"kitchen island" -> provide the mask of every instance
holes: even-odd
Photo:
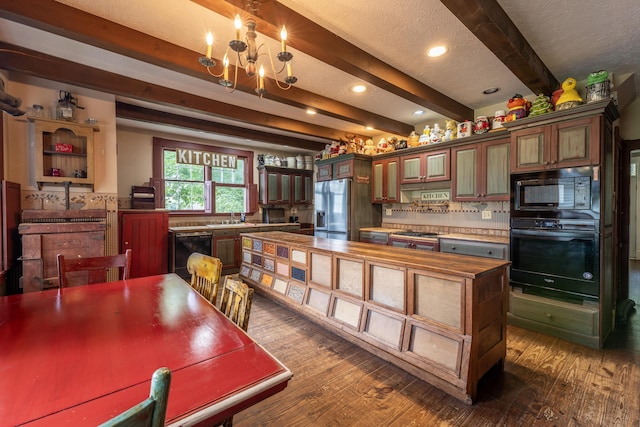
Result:
[[[240,234],[244,232],[285,231],[294,232],[300,229],[300,223],[275,223],[269,224],[261,223],[237,222],[239,223],[201,224],[196,223],[192,224],[173,225],[169,226],[169,271],[174,272],[188,281],[190,277],[186,267],[188,257],[194,252],[198,252],[219,258],[223,265],[222,275],[238,273],[241,262],[241,241]]]
[[[242,263],[239,275],[263,294],[321,324],[339,335],[467,403],[472,403],[477,396],[478,380],[494,365],[502,367],[506,354],[507,269],[509,261],[441,253],[429,253],[357,242],[334,240],[283,232],[242,233]]]

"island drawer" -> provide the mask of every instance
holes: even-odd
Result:
[[[452,253],[498,259],[508,259],[508,246],[503,244],[497,243],[474,241],[440,238],[440,252]]]
[[[570,303],[531,295],[523,294],[519,289],[515,288],[510,294],[509,308],[512,315],[527,319],[584,335],[593,336],[598,334],[599,320],[599,310],[594,307]]]

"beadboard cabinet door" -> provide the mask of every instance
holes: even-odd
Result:
[[[134,278],[168,273],[168,211],[144,211],[136,212],[128,210],[119,212],[120,253],[124,253],[128,249],[132,249],[132,257],[130,277]]]

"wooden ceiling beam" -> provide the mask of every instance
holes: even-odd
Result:
[[[262,131],[244,128],[166,112],[156,110],[121,102],[116,102],[116,117],[126,119],[149,123],[159,124],[207,132],[215,135],[220,134],[245,139],[288,146],[307,150],[320,151],[325,148],[325,142],[306,140],[289,136],[279,135]]]
[[[543,93],[549,95],[561,86],[560,84],[532,48],[527,41],[496,0],[440,0],[460,21],[508,67],[511,72],[515,75],[535,94]]]
[[[208,81],[212,81],[212,77],[196,59],[203,54],[176,45],[52,0],[4,0],[0,13],[0,17],[7,19],[148,63]],[[294,87],[287,91],[267,92],[265,98],[303,109],[311,106],[319,113],[338,119],[364,126],[372,126],[376,129],[398,135],[407,135],[416,128],[411,125],[394,120]],[[247,77],[244,73],[238,73],[238,83],[237,90],[255,95],[255,79]],[[276,82],[267,78],[267,90],[271,87],[276,87]],[[234,75],[234,69],[231,65],[230,73]],[[222,59],[217,59],[218,64],[222,63]]]
[[[264,1],[255,15],[261,33],[278,40],[282,24],[295,28],[297,37],[286,41],[289,45],[309,55],[334,67],[357,77],[371,84],[447,117],[460,121],[473,118],[473,110],[385,63],[363,50],[332,33],[309,19],[275,1]],[[247,0],[191,0],[219,14],[232,18],[238,10],[243,10]]]
[[[339,140],[345,137],[344,132],[329,128],[255,111],[157,85],[54,57],[0,41],[0,63],[3,69],[91,89],[123,97],[179,108],[190,111],[211,114],[218,117],[229,118],[241,122],[290,132],[301,135],[329,140]]]

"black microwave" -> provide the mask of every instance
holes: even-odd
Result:
[[[593,213],[599,211],[599,167],[579,167],[532,173],[512,175],[511,179],[513,200],[512,205],[512,215],[519,216],[524,213],[539,212],[560,212],[568,214],[572,212],[589,214],[588,216],[593,217]],[[567,216],[565,215],[549,215],[553,216]]]

